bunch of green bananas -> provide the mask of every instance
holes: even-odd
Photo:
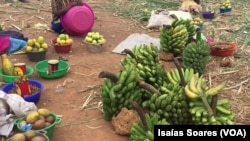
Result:
[[[179,83],[180,85],[181,78],[180,80],[180,75],[177,68],[174,69],[173,69],[170,71],[166,72],[167,79],[168,79],[170,83],[178,85]],[[181,69],[184,79],[185,82],[189,82],[192,76],[195,75],[199,75],[195,73],[194,74],[194,69],[192,68],[187,68],[185,69],[181,68]]]
[[[191,42],[192,37],[195,35],[195,27],[189,23],[191,22],[181,19],[177,19],[172,22],[171,26],[162,26],[160,29],[160,40],[161,50],[172,53],[176,56],[182,54],[183,51],[187,44],[187,43]]]
[[[125,58],[123,58],[120,62],[121,65],[124,66],[128,64],[134,64],[141,63],[143,65],[149,66],[153,66],[158,63],[159,63],[160,58],[159,55],[159,51],[157,47],[155,45],[151,44],[150,45],[143,44],[141,45],[135,46],[130,50],[126,49],[122,52],[127,54]]]
[[[125,107],[129,109],[132,109],[132,105],[130,104],[128,100],[132,100],[138,103],[141,103],[141,90],[139,86],[137,85],[138,77],[139,79],[138,74],[135,68],[131,66],[127,66],[115,76],[114,74],[107,72],[102,71],[99,75],[100,78],[105,78],[103,84],[102,83],[101,95],[103,104],[104,118],[106,120],[111,120],[113,116],[117,115],[123,107]]]
[[[152,115],[146,114],[145,115],[146,124],[148,125],[148,130],[146,130],[141,119],[140,118],[139,123],[133,123],[132,127],[131,128],[130,136],[129,141],[154,141],[154,125],[169,125],[169,123],[164,119],[160,120],[158,115],[156,114]]]
[[[150,115],[154,115],[155,113],[159,115],[160,119],[165,119],[171,124],[184,124],[189,123],[191,119],[190,120],[191,117],[189,113],[189,108],[188,101],[186,97],[183,89],[181,86],[172,84],[173,83],[165,83],[160,89],[161,95],[159,95],[155,93],[152,95],[150,99],[143,102],[142,105],[145,109],[149,111]]]
[[[189,103],[190,107],[190,112],[192,116],[192,120],[194,124],[205,125],[230,125],[234,124],[234,122],[235,114],[230,111],[230,105],[228,100],[224,98],[217,101],[217,102],[214,115],[209,115],[207,110],[204,105],[202,101],[192,101]]]
[[[127,56],[120,61],[120,62],[123,67],[124,67],[127,65],[133,65],[137,70],[139,74],[140,80],[142,80],[149,84],[153,85],[154,87],[158,88],[163,85],[163,83],[167,80],[166,77],[164,68],[159,62],[160,58],[159,55],[159,51],[156,46],[155,47],[152,43],[151,45],[142,45],[133,47],[131,51],[130,50],[126,50]]]
[[[184,68],[193,68],[196,73],[197,71],[200,75],[203,74],[206,66],[209,62],[210,48],[208,44],[204,41],[200,40],[196,42],[192,42],[187,45],[187,46],[183,51],[182,61],[181,66]]]

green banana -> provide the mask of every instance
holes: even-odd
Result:
[[[229,109],[225,109],[225,108],[219,105],[216,105],[216,108],[217,112],[224,113],[222,114],[228,115],[232,114],[230,110]]]
[[[166,72],[167,77],[168,79],[171,83],[176,85],[177,83],[173,78],[170,72]]]

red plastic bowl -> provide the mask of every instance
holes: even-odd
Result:
[[[56,43],[57,38],[56,40],[56,38],[52,40],[52,45],[55,49],[56,53],[63,53],[61,54],[69,53],[71,51],[72,45],[73,44],[65,45],[60,45]]]
[[[237,47],[235,43],[229,43],[227,44],[231,46],[231,48],[227,49],[223,49],[211,48],[211,53],[214,55],[224,57],[233,55],[233,54],[235,51]]]
[[[71,35],[78,36],[83,35],[89,32],[92,28],[94,24],[95,16],[93,11],[91,7],[86,3],[82,4],[84,5],[79,6],[75,6],[73,7],[69,10],[62,16],[61,17],[61,23],[64,29],[67,33]]]

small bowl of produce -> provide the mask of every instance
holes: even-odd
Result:
[[[211,53],[216,56],[219,56],[224,57],[233,55],[233,54],[235,51],[237,47],[238,46],[234,43],[230,42],[217,42],[215,43],[210,43]]]
[[[221,4],[220,9],[220,13],[226,13],[231,12],[232,8],[232,6],[230,0],[226,0]]]
[[[30,39],[27,41],[27,45],[25,47],[27,55],[30,61],[35,62],[37,62],[45,59],[46,57],[46,53],[49,46],[48,45],[45,41],[44,37],[43,36],[39,36],[37,39],[33,38],[35,39]]]
[[[106,41],[104,37],[98,32],[89,32],[85,38],[84,39],[85,44],[86,42],[87,50],[93,53],[97,53],[102,52],[104,47],[103,46],[103,45]]]
[[[54,132],[56,125],[58,125],[62,122],[62,118],[57,116],[58,115],[54,113],[45,108],[40,108],[35,111],[32,111],[26,114],[25,116],[17,118],[14,122],[14,123],[19,131],[24,132],[31,130],[33,130],[37,132],[44,131],[46,132],[46,136],[50,139],[52,139],[54,134]]]
[[[202,29],[203,24],[203,20],[201,18],[197,17],[196,17],[191,20],[191,24],[195,26],[197,28]]]
[[[60,35],[56,38],[52,40],[52,45],[55,49],[56,53],[60,53],[65,54],[70,52],[72,47],[73,41],[73,39],[68,36],[70,35],[66,34],[62,34],[64,33],[60,34],[58,34]]]
[[[40,99],[41,94],[44,88],[42,82],[35,80],[33,80],[29,79],[28,82],[28,91],[30,92],[22,93],[23,92],[25,88],[22,88],[18,87],[16,82],[13,82],[5,84],[2,88],[2,92],[3,91],[8,94],[17,94],[23,97],[25,101],[30,102],[32,102],[37,103]]]

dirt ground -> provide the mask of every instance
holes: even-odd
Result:
[[[52,141],[80,141],[84,140],[89,141],[108,141],[112,140],[119,141],[127,141],[128,137],[118,135],[114,132],[110,122],[105,121],[102,117],[102,113],[97,103],[101,101],[98,95],[99,87],[90,90],[85,92],[80,92],[91,86],[98,86],[102,83],[102,79],[98,78],[98,73],[104,70],[114,72],[116,72],[120,70],[119,61],[125,56],[111,53],[112,50],[122,41],[128,36],[133,33],[146,33],[152,36],[158,36],[158,32],[149,32],[133,21],[123,18],[114,16],[113,13],[103,11],[99,8],[93,7],[96,17],[95,23],[92,30],[102,33],[107,41],[104,45],[104,51],[100,53],[89,53],[83,41],[83,37],[72,37],[74,40],[71,53],[67,54],[57,54],[52,46],[50,47],[46,55],[46,59],[54,59],[60,56],[66,57],[70,66],[68,73],[62,78],[50,80],[39,78],[35,71],[31,78],[43,82],[44,88],[40,100],[37,104],[37,107],[41,107],[49,109],[50,111],[62,116],[62,123],[55,128]],[[40,35],[44,36],[48,43],[58,35],[50,30],[43,29],[45,28],[39,29],[33,27],[38,23],[49,26],[51,19],[51,11],[50,2],[46,0],[30,0],[30,3],[25,4],[23,3],[17,2],[10,5],[5,2],[0,1],[0,20],[2,24],[4,24],[6,30],[18,30],[15,26],[20,27],[22,32],[26,37],[35,38]],[[13,62],[24,62],[34,68],[35,62],[31,62],[28,58],[26,54],[21,54],[17,55],[11,55],[10,57]],[[89,94],[93,94],[96,96],[94,101],[91,102],[93,109],[81,109]],[[215,62],[221,60],[218,58],[207,67],[216,71],[215,66],[218,67],[218,63]],[[165,63],[166,69],[170,69],[175,66],[171,63]],[[61,88],[64,91],[61,93],[56,93],[57,88]],[[95,3],[100,2],[101,4],[102,0],[90,1]],[[63,87],[60,87],[63,83],[67,84]],[[231,79],[233,75],[230,77],[224,77]]]

